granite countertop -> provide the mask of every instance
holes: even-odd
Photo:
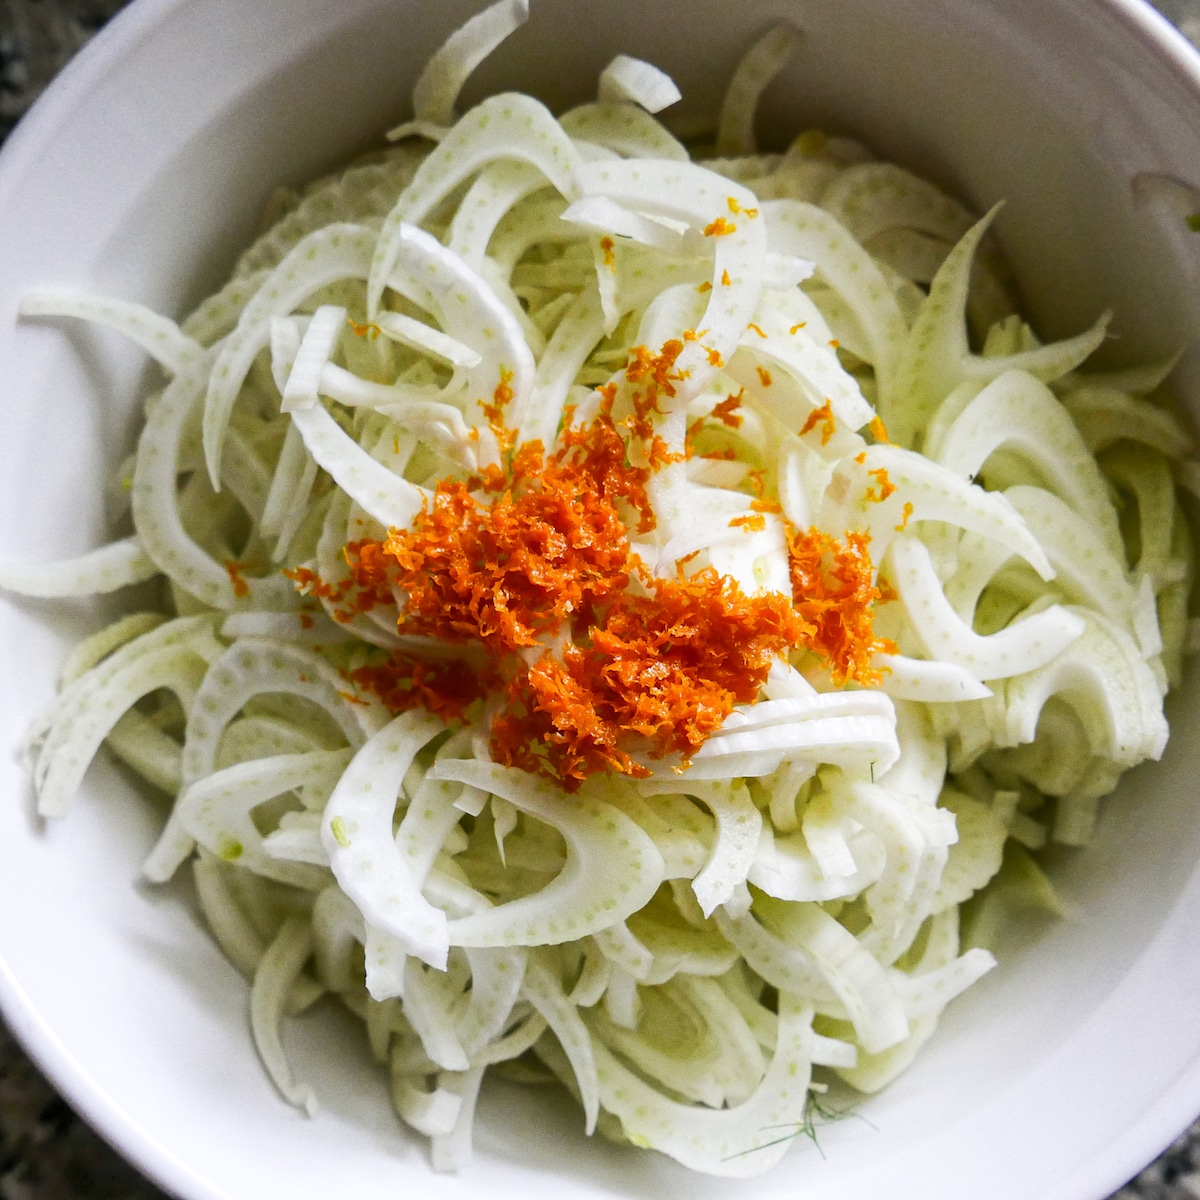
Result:
[[[0,1200],[163,1200],[164,1194],[145,1179],[84,1124],[21,1051],[0,1022]],[[0,0],[0,138],[6,135],[55,73],[128,0]],[[1114,1196],[1111,1200],[1200,1200],[1200,1119],[1160,1157]],[[1200,41],[1200,0],[1159,0],[1159,8],[1194,40]]]

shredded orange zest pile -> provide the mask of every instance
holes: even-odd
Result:
[[[445,481],[438,486],[432,503],[406,531],[392,531],[377,552],[388,561],[389,577],[408,597],[401,625],[403,632],[429,636],[454,644],[480,643],[494,657],[536,645],[578,615],[586,619],[597,607],[627,587],[630,550],[626,529],[615,504],[605,495],[606,477],[557,460],[544,461],[538,446],[518,456],[512,487],[486,505],[473,496],[464,482]]]
[[[615,243],[612,237],[605,236],[601,239],[599,244],[603,255],[603,263],[605,267],[611,270],[615,270]]]
[[[726,236],[736,232],[736,226],[728,221],[722,216],[718,216],[704,228],[703,232],[705,236],[715,237]]]
[[[653,594],[642,596],[624,592],[590,630],[587,644],[567,643],[560,656],[547,652],[507,689],[505,710],[493,725],[491,752],[500,762],[552,774],[570,791],[596,771],[611,770],[641,778],[650,773],[640,758],[678,755],[685,763],[722,724],[736,703],[753,703],[773,661],[808,632],[804,623],[788,600],[777,592],[748,598],[733,580],[708,568],[685,580],[645,579]]]
[[[886,427],[882,419],[877,415],[872,418],[868,428],[877,443],[891,444]]]
[[[808,647],[828,662],[833,680],[838,686],[850,681],[877,687],[882,673],[870,665],[875,653],[896,653],[896,645],[889,640],[876,638],[873,629],[874,604],[885,599],[885,591],[872,581],[873,573],[868,547],[869,535],[863,532],[848,532],[844,542],[812,527],[806,532],[789,532],[789,552],[794,603],[797,611],[813,631],[807,642]]]
[[[646,534],[655,524],[646,488],[655,470],[684,456],[669,453],[652,420],[677,394],[683,340],[671,340],[656,352],[640,345],[630,352],[623,374],[600,388],[596,418],[577,427],[570,409],[556,450],[547,454],[539,441],[515,446],[515,435],[501,426],[512,396],[511,375],[504,371],[486,412],[503,457],[473,478],[442,480],[409,528],[345,545],[343,577],[326,581],[307,567],[286,572],[300,591],[325,601],[335,619],[346,622],[380,607],[395,611],[400,634],[433,639],[446,649],[434,658],[410,651],[375,651],[373,660],[345,673],[357,696],[372,692],[394,713],[420,707],[453,721],[491,713],[490,752],[496,761],[549,776],[573,792],[590,775],[606,770],[644,778],[652,760],[669,759],[684,766],[738,704],[754,703],[774,661],[796,651],[815,654],[837,683],[877,684],[871,658],[891,645],[872,634],[873,607],[885,594],[874,582],[866,534],[849,533],[844,541],[816,530],[787,530],[792,593],[745,594],[735,580],[709,567],[672,579],[654,578],[631,548],[631,529]],[[751,511],[729,523],[755,533],[780,509],[758,470],[750,474]],[[741,391],[714,406],[712,416],[731,428],[740,426]]]
[[[769,387],[772,383],[772,377],[768,369],[760,365],[756,367],[756,372],[763,387]]]
[[[894,527],[897,532],[903,532],[906,528],[914,512],[914,504],[910,501],[906,501],[902,510],[902,519],[900,523]]]

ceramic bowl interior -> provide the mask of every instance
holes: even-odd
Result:
[[[33,816],[29,786],[13,748],[48,699],[64,655],[113,605],[3,603],[0,625],[0,996],[9,1022],[81,1112],[142,1168],[186,1200],[394,1196],[406,1186],[423,1197],[501,1197],[548,1189],[563,1200],[601,1196],[837,1200],[919,1194],[926,1200],[1099,1200],[1126,1180],[1200,1110],[1200,833],[1195,785],[1200,693],[1195,681],[1170,703],[1174,737],[1163,763],[1138,770],[1107,805],[1097,843],[1056,870],[1069,915],[1020,939],[995,973],[955,1005],[915,1068],[852,1120],[822,1131],[823,1158],[803,1138],[775,1174],[740,1187],[693,1177],[665,1159],[585,1139],[578,1114],[558,1097],[497,1085],[484,1091],[474,1169],[455,1179],[430,1175],[424,1145],[402,1132],[356,1028],[328,1008],[288,1030],[298,1069],[316,1083],[323,1113],[309,1122],[279,1101],[249,1043],[245,985],[210,943],[185,889],[146,890],[136,873],[163,817],[112,765],[96,765],[69,818],[46,829]],[[305,180],[364,148],[408,112],[409,89],[428,53],[476,7],[468,0],[138,0],[74,64],[13,138],[0,165],[0,359],[6,371],[0,463],[0,557],[51,558],[79,552],[107,538],[103,479],[131,445],[145,361],[116,338],[74,326],[16,322],[16,299],[32,285],[65,284],[133,298],[177,316],[224,278],[273,187]],[[763,142],[776,146],[810,126],[861,137],[881,154],[927,174],[980,210],[1005,199],[997,227],[1031,314],[1046,336],[1076,331],[1112,307],[1115,361],[1136,361],[1188,347],[1200,329],[1200,241],[1174,213],[1137,203],[1130,181],[1144,171],[1200,184],[1200,69],[1183,40],[1134,0],[801,0],[743,0],[735,5],[682,0],[534,0],[533,18],[472,79],[467,98],[514,86],[560,106],[591,97],[598,72],[619,51],[654,60],[681,84],[686,118],[713,112],[737,54],[775,18],[790,17],[804,32],[797,57],[769,90],[761,112]],[[1200,355],[1188,349],[1175,376],[1183,400],[1200,406]]]

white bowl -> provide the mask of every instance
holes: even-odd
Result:
[[[300,1070],[316,1083],[324,1111],[310,1122],[279,1101],[248,1040],[246,986],[211,944],[185,894],[140,888],[136,871],[161,819],[107,764],[94,767],[69,819],[43,829],[13,747],[52,693],[55,672],[72,640],[99,621],[98,605],[4,603],[0,636],[0,1001],[15,1032],[80,1112],[161,1186],[187,1199],[350,1196],[501,1197],[551,1189],[556,1197],[798,1197],[819,1200],[920,1196],[924,1200],[1099,1200],[1124,1182],[1200,1110],[1200,834],[1195,787],[1200,691],[1194,685],[1170,704],[1174,736],[1164,763],[1138,771],[1107,805],[1098,842],[1055,875],[1071,914],[1013,951],[994,974],[955,1005],[917,1065],[855,1120],[822,1131],[823,1158],[804,1140],[771,1176],[741,1186],[695,1178],[661,1157],[586,1140],[571,1106],[499,1085],[484,1094],[476,1166],[461,1178],[432,1176],[423,1145],[402,1132],[357,1031],[323,1011],[291,1031]],[[16,299],[33,285],[68,284],[128,297],[179,314],[222,279],[273,186],[313,177],[407,114],[409,87],[430,51],[476,7],[468,0],[140,0],[97,38],[20,126],[0,160],[0,356],[6,376],[0,456],[0,560],[63,556],[105,539],[101,479],[130,444],[143,361],[113,336],[15,321]],[[797,58],[767,95],[763,124],[783,136],[814,125],[857,134],[882,154],[929,174],[981,209],[1006,198],[998,229],[1033,314],[1047,334],[1078,330],[1111,305],[1122,358],[1134,360],[1185,346],[1200,327],[1200,240],[1177,218],[1135,206],[1129,181],[1143,170],[1200,182],[1200,62],[1179,35],[1134,0],[806,0],[688,1],[534,0],[534,18],[478,72],[470,96],[514,85],[558,105],[589,96],[598,72],[616,51],[650,58],[675,76],[692,110],[712,109],[738,52],[776,16],[791,15],[806,33]],[[1175,378],[1200,413],[1200,357],[1189,351]]]

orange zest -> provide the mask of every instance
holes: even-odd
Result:
[[[744,417],[738,412],[744,395],[744,389],[735,394],[728,394],[726,398],[715,405],[711,415],[729,428],[736,429],[742,425]]]
[[[722,216],[718,216],[703,229],[704,236],[715,237],[727,236],[736,232],[737,227],[728,221]]]
[[[503,457],[469,478],[443,478],[409,527],[344,545],[344,572],[329,581],[304,566],[286,572],[300,592],[321,599],[334,619],[347,623],[376,609],[393,612],[401,636],[435,641],[438,653],[372,649],[366,663],[344,671],[351,699],[375,696],[393,713],[421,707],[451,722],[491,717],[489,749],[495,761],[547,776],[572,792],[597,771],[645,777],[655,759],[684,767],[738,704],[754,704],[774,662],[795,653],[815,655],[837,684],[879,682],[871,659],[892,644],[873,637],[873,608],[885,593],[874,583],[867,534],[850,533],[842,540],[813,529],[801,533],[784,524],[792,591],[747,595],[736,581],[708,566],[688,574],[681,560],[675,578],[656,578],[635,554],[630,534],[655,527],[647,489],[655,470],[681,460],[659,436],[653,417],[677,399],[680,353],[691,336],[653,349],[634,347],[621,374],[600,388],[594,419],[578,426],[570,409],[556,449],[547,453],[540,442],[522,443],[502,425],[514,392],[506,369],[485,412]],[[730,526],[760,532],[780,509],[758,470],[748,477],[755,500]],[[716,404],[711,415],[732,429],[740,426],[741,391]]]
[[[880,670],[870,665],[875,654],[897,652],[891,640],[875,638],[873,627],[874,606],[884,598],[884,592],[873,580],[873,570],[868,548],[869,536],[866,532],[848,532],[844,541],[811,527],[807,532],[789,531],[789,555],[795,608],[812,631],[807,640],[807,647],[827,662],[834,682],[840,686],[850,681],[877,687],[881,677]]]
[[[896,490],[895,485],[891,482],[886,469],[881,467],[869,470],[867,474],[876,479],[878,488],[872,486],[867,488],[866,495],[867,502],[880,503],[887,499]]]
[[[784,595],[746,596],[733,580],[708,568],[687,579],[645,579],[649,595],[622,594],[600,622],[590,627],[588,644],[568,643],[560,657],[547,652],[508,688],[504,713],[493,724],[491,751],[498,761],[553,775],[570,791],[596,771],[610,770],[640,778],[650,773],[642,759],[675,756],[686,762],[723,723],[735,704],[754,702],[774,660],[806,633],[804,623]]]
[[[382,332],[380,326],[372,322],[364,323],[359,323],[348,317],[348,323],[355,334],[360,337],[366,337],[373,340],[379,337]]]
[[[729,211],[735,215],[740,214],[744,215],[749,219],[753,219],[757,217],[759,213],[759,209],[755,207],[749,208],[742,208],[735,197],[731,196],[726,198]]]
[[[246,597],[250,590],[249,585],[242,573],[242,565],[233,560],[227,560],[224,564],[235,597],[239,599]]]
[[[827,398],[823,404],[810,413],[800,431],[800,436],[804,436],[820,425],[821,429],[821,445],[827,445],[836,431],[836,422],[831,410],[831,401]]]
[[[506,410],[515,395],[511,386],[513,371],[501,365],[499,373],[499,382],[494,391],[492,402],[481,404],[482,410],[502,452],[510,451],[515,440],[515,432],[508,427],[505,418]]]
[[[765,516],[760,512],[754,512],[729,519],[730,528],[742,528],[749,532],[760,532],[766,529]]]

